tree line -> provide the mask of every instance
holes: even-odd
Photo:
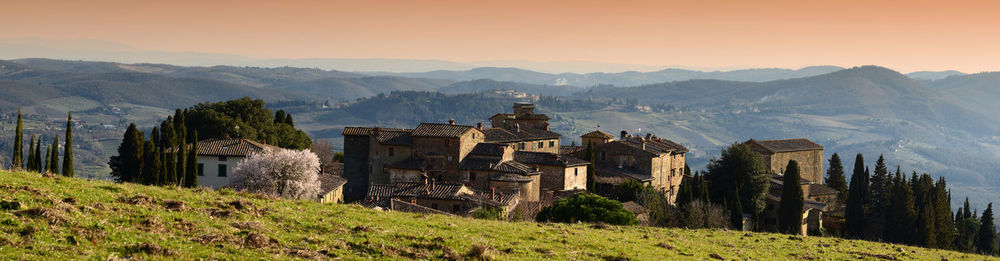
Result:
[[[72,113],[68,114],[64,139],[62,163],[60,172],[59,144],[59,140],[58,136],[54,136],[51,144],[45,150],[44,157],[41,153],[43,145],[43,141],[41,136],[37,137],[33,134],[31,135],[26,159],[24,155],[23,140],[23,129],[22,112],[18,108],[14,139],[14,144],[11,159],[11,169],[16,171],[21,170],[43,173],[60,174],[67,177],[74,177],[74,167],[72,125]]]
[[[119,182],[129,182],[150,185],[194,187],[198,186],[198,142],[205,139],[237,137],[260,141],[285,148],[300,149],[310,148],[312,141],[303,131],[295,129],[292,115],[281,110],[272,114],[263,101],[245,98],[215,103],[203,103],[187,109],[176,109],[174,115],[168,117],[150,131],[149,135],[139,130],[134,123],[129,125],[118,148],[118,155],[110,158],[108,163],[112,170],[111,175]]]

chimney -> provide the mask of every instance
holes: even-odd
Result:
[[[448,125],[455,125],[455,121],[452,117],[452,119],[449,119],[448,123],[450,124]]]
[[[476,125],[476,129],[478,130],[482,130],[482,123],[480,122],[479,121]]]
[[[628,137],[628,132],[626,130],[622,130],[620,133],[621,139],[624,139]]]

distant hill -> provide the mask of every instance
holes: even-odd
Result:
[[[534,94],[554,96],[567,96],[583,89],[572,86],[541,85],[512,82],[498,81],[486,79],[479,79],[454,83],[445,87],[438,89],[438,91],[448,94],[456,94],[471,93],[496,90],[511,90]]]
[[[708,72],[679,69],[666,69],[658,71],[648,72],[590,73],[584,74],[572,73],[550,74],[514,68],[507,68],[485,67],[462,71],[451,71],[443,70],[420,73],[385,73],[373,72],[368,74],[448,79],[458,81],[466,81],[484,79],[525,83],[540,85],[566,85],[588,87],[599,85],[634,86],[674,81],[682,81],[696,79],[710,79],[757,82],[804,77],[827,73],[843,69],[835,66],[813,66],[796,70],[772,68],[764,69],[752,69],[728,71],[716,71]]]
[[[1000,72],[987,72],[967,75],[957,75],[924,83],[930,87],[938,90],[945,96],[950,97],[962,106],[978,112],[993,119],[1000,120],[1000,90]]]
[[[916,80],[938,80],[946,78],[951,76],[962,75],[966,75],[960,71],[950,70],[945,71],[923,71],[913,72],[906,74],[909,77]]]

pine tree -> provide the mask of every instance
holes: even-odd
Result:
[[[198,148],[197,141],[193,142],[189,152],[188,152],[186,162],[187,167],[185,170],[185,187],[193,188],[198,186],[197,167],[198,166],[197,153]],[[194,132],[193,136],[194,140],[198,140],[198,133]]]
[[[117,148],[118,155],[111,158],[108,163],[112,170],[111,175],[119,182],[130,182],[141,183],[143,182],[140,176],[142,170],[143,154],[143,146],[145,142],[144,134],[139,131],[135,124],[130,124],[124,134],[122,143]]]
[[[590,163],[587,167],[587,191],[592,193],[596,193],[596,159],[592,144],[588,142],[585,153],[587,159],[585,160]]]
[[[932,211],[932,207],[925,207],[927,206],[921,208],[921,210],[918,215],[916,225],[916,234],[917,245],[925,247],[933,248],[937,246],[937,234],[934,215]]]
[[[146,140],[143,146],[143,155],[141,176],[140,180],[142,184],[149,185],[158,185],[160,182],[160,173],[161,165],[159,155],[157,152],[156,146],[152,139]]]
[[[75,177],[74,168],[73,146],[72,127],[72,115],[73,114],[69,113],[66,129],[65,136],[65,140],[64,150],[62,171],[62,175],[66,177]]]
[[[793,234],[802,234],[802,216],[804,205],[804,193],[800,185],[801,181],[798,163],[794,160],[790,160],[785,169],[783,180],[782,193],[778,211],[779,220],[779,232]]]
[[[846,226],[848,234],[854,238],[864,238],[866,219],[865,206],[867,205],[868,181],[865,169],[863,156],[859,153],[856,158],[854,170],[851,179],[848,196],[847,206],[845,212]]]
[[[22,115],[20,107],[18,110],[15,132],[15,137],[11,165],[12,170],[20,170],[24,164],[23,155],[23,130]]]
[[[847,199],[848,191],[848,184],[847,184],[841,160],[838,154],[834,153],[831,157],[829,161],[829,167],[827,171],[827,176],[825,180],[826,185],[838,191],[839,191],[838,200],[842,203],[846,203]]]
[[[34,155],[35,147],[35,137],[33,133],[30,139],[30,143],[28,152],[28,156],[26,165],[25,170],[29,171],[38,171],[34,169],[35,164],[34,159],[35,161],[35,153]]]
[[[48,169],[50,173],[55,174],[59,173],[59,164],[58,147],[59,149],[58,140],[58,136],[55,136],[51,148],[52,151],[50,156]]]
[[[938,248],[947,249],[951,249],[953,246],[956,228],[951,211],[951,207],[950,202],[951,198],[947,188],[946,182],[944,177],[940,177],[934,187],[934,205],[935,227],[937,246]]]
[[[868,206],[870,211],[868,231],[873,238],[885,238],[887,227],[891,225],[887,218],[889,210],[893,187],[891,179],[892,175],[888,171],[885,161],[884,156],[880,155],[876,163],[875,169],[871,177],[870,188],[871,199]]]
[[[902,243],[916,243],[913,234],[913,229],[916,221],[917,215],[914,205],[914,201],[913,192],[908,182],[901,176],[897,176],[892,194],[890,213],[888,217],[891,221],[889,226],[890,230],[886,232],[887,240],[891,242]]]
[[[979,222],[979,229],[976,235],[976,248],[978,253],[988,255],[996,255],[996,229],[994,224],[994,220],[992,208],[992,203],[989,203],[987,208],[983,213]]]

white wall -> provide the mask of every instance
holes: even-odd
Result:
[[[244,159],[244,157],[225,157],[226,161],[221,161],[219,156],[198,156],[198,164],[203,165],[203,175],[198,176],[198,180],[199,186],[206,187],[218,188],[229,184],[229,180],[232,176],[232,172],[238,162]],[[224,177],[219,177],[219,165],[226,165],[226,172]]]

